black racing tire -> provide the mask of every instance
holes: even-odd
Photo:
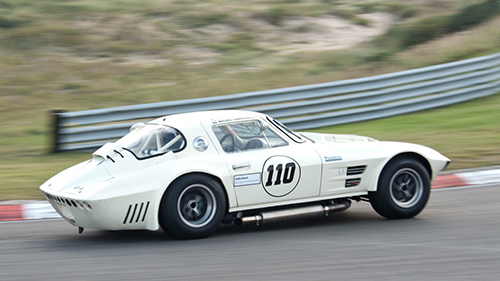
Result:
[[[223,189],[217,181],[205,175],[196,174],[186,176],[177,180],[168,187],[162,199],[159,212],[159,221],[160,225],[165,232],[179,239],[193,239],[204,238],[215,232],[220,226],[223,220],[226,210],[226,202]]]
[[[421,212],[427,204],[430,194],[430,176],[424,166],[418,161],[410,157],[402,157],[391,160],[383,170],[378,181],[377,191],[369,193],[370,202],[374,210],[380,215],[389,219],[397,219],[412,218]]]

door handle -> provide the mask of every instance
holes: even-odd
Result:
[[[250,166],[249,164],[242,164],[238,165],[232,165],[232,169],[235,170],[243,168],[246,168]]]

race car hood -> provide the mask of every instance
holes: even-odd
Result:
[[[317,133],[301,132],[302,135],[312,140],[317,143],[325,143],[332,142],[343,143],[366,142],[373,142],[378,141],[378,140],[368,137],[355,135],[337,134],[323,134]]]

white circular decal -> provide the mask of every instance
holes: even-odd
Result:
[[[296,161],[289,157],[283,156],[273,156],[266,161],[263,167],[262,176],[262,184],[266,192],[270,195],[276,197],[282,197],[292,192],[295,188],[300,180],[301,172],[300,166]]]

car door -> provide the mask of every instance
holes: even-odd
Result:
[[[245,120],[222,123],[212,125],[213,136],[217,140],[213,142],[220,144],[218,148],[232,177],[232,182],[238,202],[238,207],[257,205],[276,205],[280,202],[304,199],[318,196],[320,191],[321,175],[321,157],[308,144],[298,144],[287,138],[277,130],[271,128],[262,120]]]

